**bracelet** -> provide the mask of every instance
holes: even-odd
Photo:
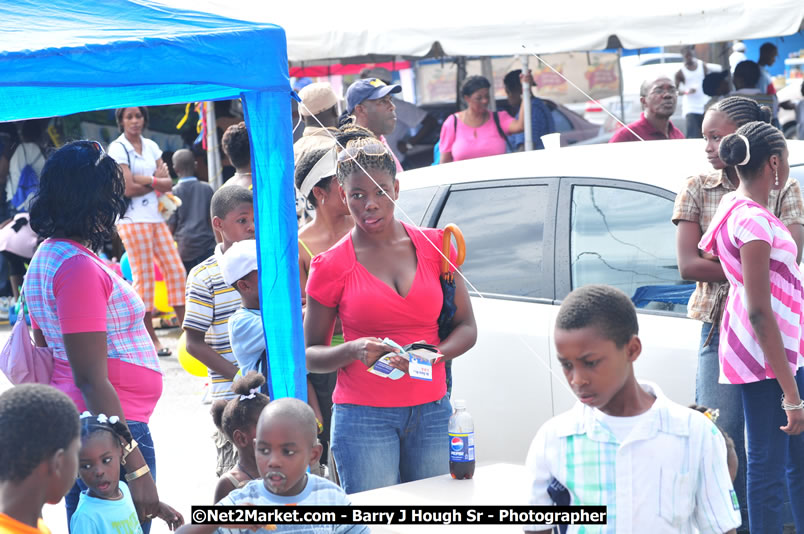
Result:
[[[790,404],[785,401],[785,397],[786,396],[782,395],[782,403],[781,405],[783,410],[786,411],[804,410],[804,400],[802,400],[797,404]]]
[[[149,473],[150,469],[147,464],[132,472],[125,474],[125,478],[128,483],[139,478]]]
[[[138,446],[137,440],[133,439],[127,445],[123,447],[123,454],[121,460],[121,465],[125,465],[126,461],[126,457]]]
[[[156,187],[157,178],[154,176],[152,176],[151,186],[154,190]]]
[[[316,421],[318,429],[318,434],[319,434],[323,433],[324,427],[322,422],[317,418],[316,417]]]

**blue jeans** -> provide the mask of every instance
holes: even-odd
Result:
[[[140,450],[150,470],[152,477],[156,480],[156,472],[155,451],[151,434],[148,425],[140,422],[128,421],[127,423],[132,436],[137,442]],[[68,527],[72,516],[76,509],[78,504],[81,492],[85,491],[87,487],[79,477],[70,491],[65,497]],[[149,534],[151,525],[151,520],[141,524],[143,534]],[[125,481],[125,468],[121,466],[120,480]]]
[[[745,425],[743,411],[743,402],[739,385],[727,384],[722,384],[718,382],[720,370],[718,354],[719,340],[719,326],[715,325],[709,345],[704,347],[704,343],[713,325],[709,323],[704,322],[702,326],[696,380],[696,404],[719,410],[717,425],[721,428],[731,437],[734,442],[739,465],[736,477],[733,483],[741,508],[741,514],[743,521],[742,528],[748,528],[748,511],[746,495],[746,474]]]
[[[782,391],[776,379],[766,379],[757,382],[740,385],[744,406],[748,448],[747,494],[750,525],[751,532],[770,534],[781,533],[783,528],[783,504],[785,500],[785,479],[795,526],[797,532],[804,532],[804,434],[790,436],[781,431],[779,427],[787,425],[787,416],[780,406]],[[804,392],[804,370],[799,369],[795,379],[800,392]]]
[[[331,450],[335,460],[342,487],[349,494],[445,474],[449,472],[448,422],[452,409],[447,396],[440,400],[416,406],[392,408],[376,407],[348,404],[333,404],[331,440]]]

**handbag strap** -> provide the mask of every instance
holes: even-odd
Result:
[[[515,152],[512,145],[508,138],[503,131],[500,122],[498,114],[495,110],[492,114],[495,125],[499,134],[505,142],[507,148],[509,152]]]

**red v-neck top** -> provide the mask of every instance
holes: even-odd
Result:
[[[424,239],[423,233],[440,250],[444,230],[413,227],[402,223],[416,250],[418,266],[414,281],[407,296],[403,298],[391,287],[377,278],[357,261],[350,233],[330,249],[313,259],[307,285],[307,295],[327,307],[338,308],[338,314],[342,322],[345,342],[365,337],[389,338],[402,345],[421,340],[434,344],[439,344],[437,320],[443,303],[443,295],[440,283],[440,252]],[[446,392],[444,363],[440,361],[434,368],[432,382],[414,379],[407,375],[397,380],[377,376],[368,372],[363,362],[355,361],[339,370],[333,401],[338,403],[385,407],[413,406],[441,399]],[[456,252],[452,246],[450,260],[455,261]]]

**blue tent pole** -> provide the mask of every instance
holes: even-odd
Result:
[[[306,376],[299,281],[298,258],[298,237],[293,176],[294,164],[292,145],[290,88],[284,91],[270,91],[248,92],[242,94],[244,113],[251,144],[252,176],[253,183],[261,310],[268,353],[268,384],[271,399],[291,397],[307,400]]]

